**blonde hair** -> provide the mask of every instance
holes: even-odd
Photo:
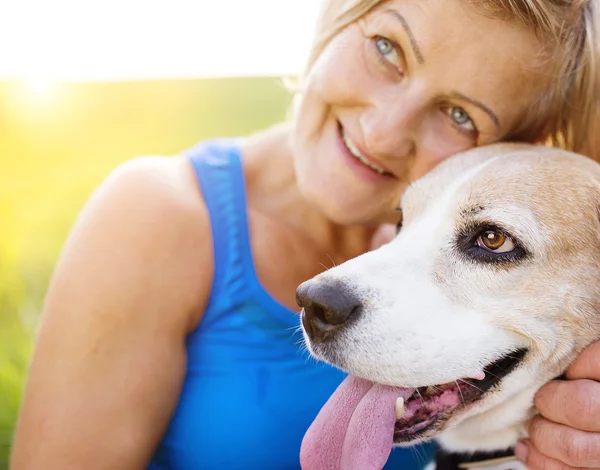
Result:
[[[531,107],[531,112],[509,136],[510,140],[538,141],[583,154],[600,161],[600,136],[595,132],[600,130],[600,97],[598,72],[600,25],[599,0],[467,0],[485,15],[490,17],[521,22],[525,26],[534,30],[539,39],[550,46],[551,54],[549,60],[553,65],[552,88]],[[322,0],[321,10],[316,29],[316,33],[306,68],[307,73],[328,44],[340,31],[366,14],[385,0]]]

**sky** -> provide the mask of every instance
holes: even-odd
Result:
[[[57,81],[99,81],[205,77],[247,75],[295,75],[301,71],[308,53],[320,0],[25,0],[0,0],[0,80],[21,80],[40,84]]]

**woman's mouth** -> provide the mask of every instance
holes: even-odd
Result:
[[[338,128],[340,136],[345,148],[351,156],[363,165],[371,170],[376,173],[383,176],[394,177],[393,174],[377,164],[363,154],[357,147],[350,138],[345,132],[343,127],[338,122]]]

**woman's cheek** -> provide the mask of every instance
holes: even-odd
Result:
[[[316,63],[311,75],[311,81],[315,91],[321,95],[325,101],[341,105],[354,106],[367,103],[369,99],[369,91],[377,87],[377,72],[372,61],[368,59],[368,42],[358,31],[352,32],[348,30],[339,34],[327,47]]]
[[[421,131],[421,137],[417,149],[417,155],[415,167],[415,177],[420,177],[451,156],[462,151],[475,147],[477,144],[475,136],[468,135],[456,129],[448,122],[446,117],[442,115],[442,111],[439,111],[439,116],[434,116],[424,121]]]

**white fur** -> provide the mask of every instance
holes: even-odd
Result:
[[[442,447],[450,451],[495,450],[512,446],[526,434],[524,423],[534,414],[533,399],[538,388],[561,373],[575,354],[600,335],[600,320],[590,318],[599,302],[597,289],[600,284],[598,250],[594,248],[595,224],[600,197],[588,193],[598,186],[598,167],[580,157],[559,151],[526,146],[496,146],[452,158],[406,190],[403,200],[404,226],[398,236],[383,247],[322,273],[308,283],[335,282],[351,290],[362,302],[361,317],[334,339],[337,352],[335,359],[305,334],[309,350],[318,358],[378,383],[406,387],[442,384],[469,377],[507,353],[523,346],[530,350],[523,363],[480,400],[452,416],[435,436]],[[458,230],[463,223],[485,220],[500,224],[525,245],[529,255],[525,262],[499,266],[467,259],[455,245]],[[572,250],[571,246],[580,247],[581,253]],[[582,201],[588,195],[586,207]]]

